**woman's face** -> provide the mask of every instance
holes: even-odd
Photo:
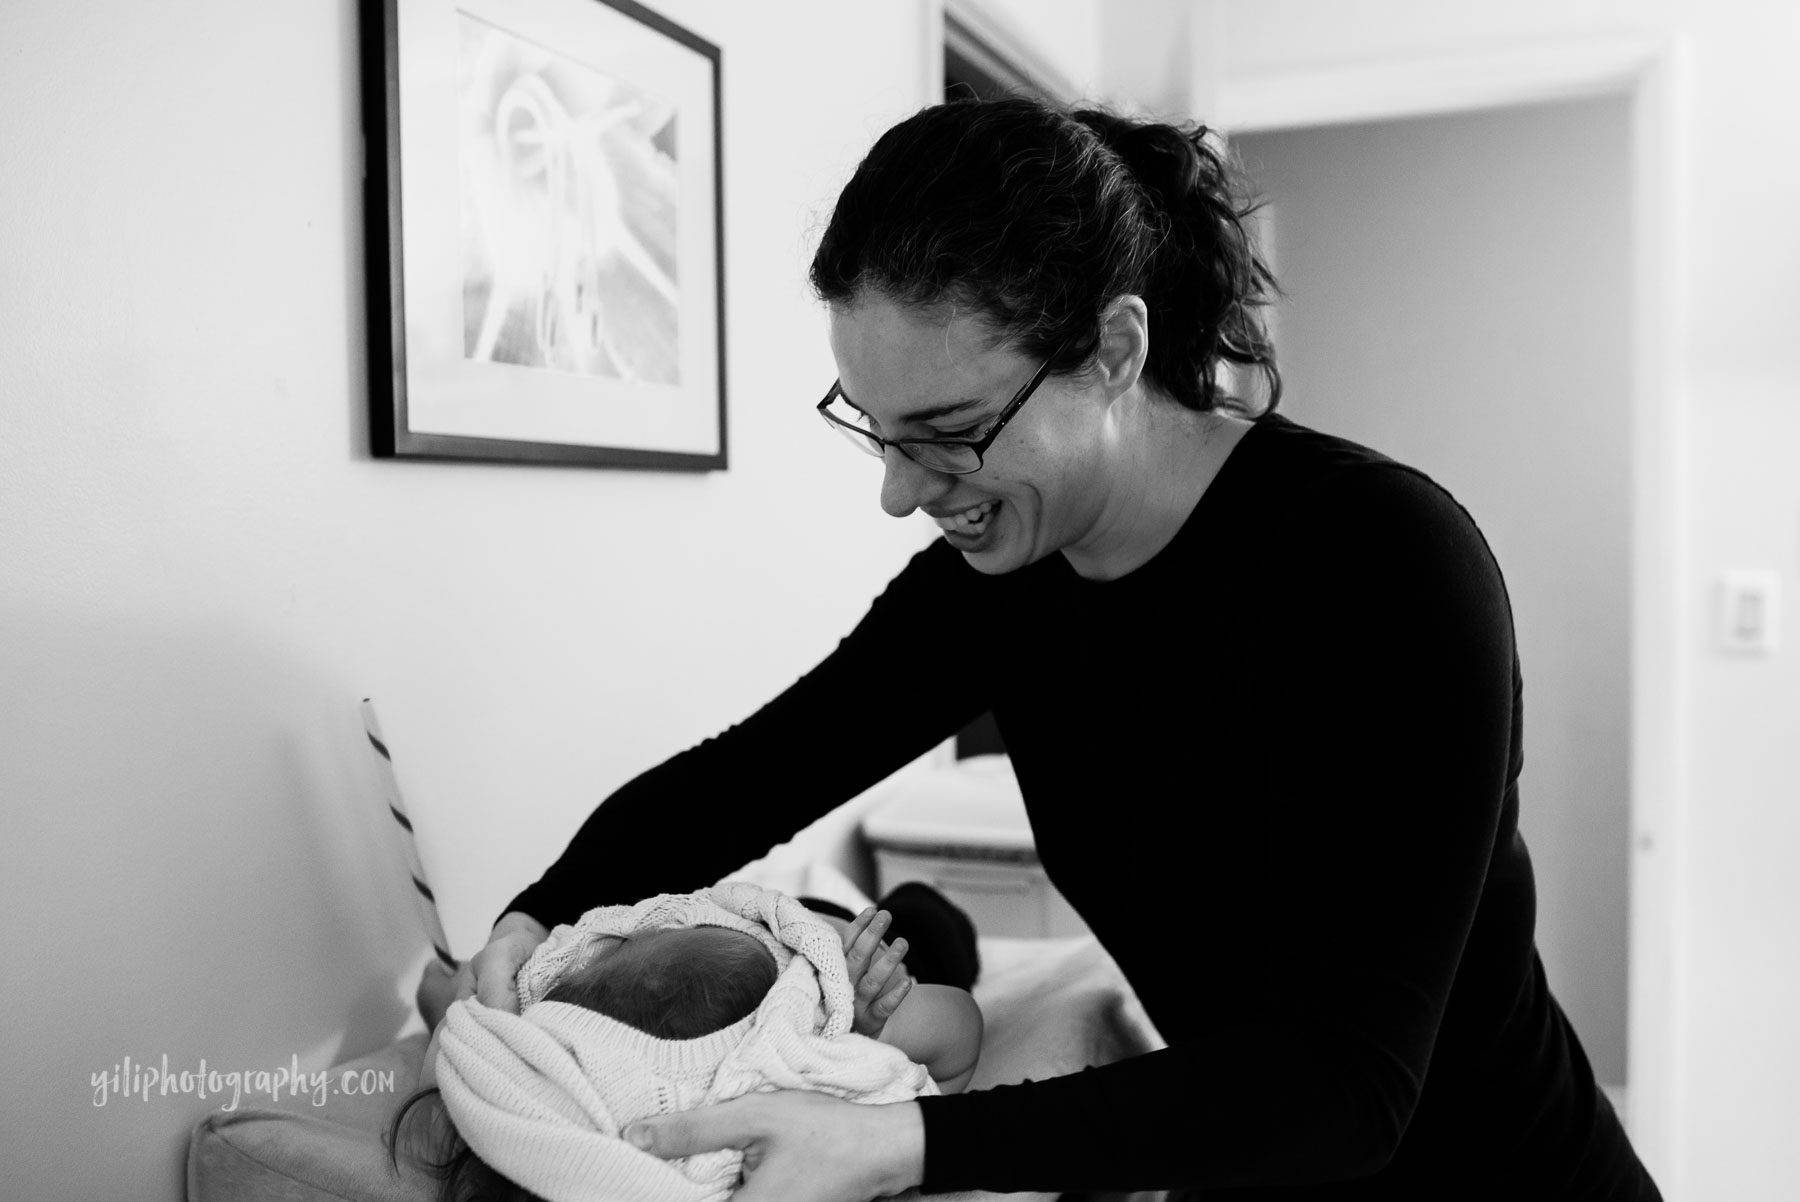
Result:
[[[1105,505],[1112,434],[1106,399],[1076,381],[1049,375],[1002,430],[974,474],[955,476],[934,472],[892,448],[886,455],[880,500],[883,510],[897,518],[924,509],[972,566],[987,574],[1002,574],[1092,538]],[[873,419],[875,431],[888,438],[981,437],[1042,364],[1013,348],[991,348],[981,324],[969,316],[926,316],[868,294],[857,305],[832,310],[830,340],[845,397]],[[952,413],[921,421],[920,412],[962,400],[970,403]],[[990,510],[974,526],[953,519],[983,506]]]

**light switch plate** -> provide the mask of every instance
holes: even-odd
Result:
[[[1721,652],[1737,655],[1771,655],[1779,648],[1780,581],[1775,571],[1742,569],[1726,571],[1721,575],[1716,597],[1715,626],[1715,644]]]

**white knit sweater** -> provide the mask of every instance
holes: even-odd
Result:
[[[473,998],[452,1005],[445,1019],[436,1069],[444,1103],[458,1130],[478,1156],[507,1177],[551,1202],[722,1202],[739,1183],[743,1152],[733,1149],[665,1161],[625,1142],[619,1132],[634,1120],[729,1100],[757,1090],[808,1089],[863,1103],[897,1102],[940,1092],[926,1071],[890,1046],[852,1032],[853,993],[838,932],[791,897],[744,883],[728,882],[694,894],[662,895],[631,906],[601,907],[554,931],[518,975],[521,1015],[485,1007]],[[667,927],[718,926],[759,937],[777,959],[778,979],[755,1012],[730,1027],[693,1040],[662,1040],[581,1006],[540,1000],[557,979],[611,950],[613,938]]]

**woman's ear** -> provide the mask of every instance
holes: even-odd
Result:
[[[1109,305],[1102,318],[1100,341],[1096,357],[1096,368],[1109,401],[1137,386],[1147,359],[1149,335],[1147,306],[1140,296],[1125,293]]]

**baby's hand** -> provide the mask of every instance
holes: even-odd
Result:
[[[900,964],[907,950],[906,940],[898,939],[890,946],[882,943],[880,937],[891,923],[891,914],[868,906],[844,932],[843,938],[849,977],[855,992],[853,1031],[877,1039],[911,987],[913,981]]]
[[[415,1002],[428,1029],[434,1029],[442,1019],[450,1003],[454,1000],[457,983],[456,973],[437,958],[426,961],[415,996]]]

